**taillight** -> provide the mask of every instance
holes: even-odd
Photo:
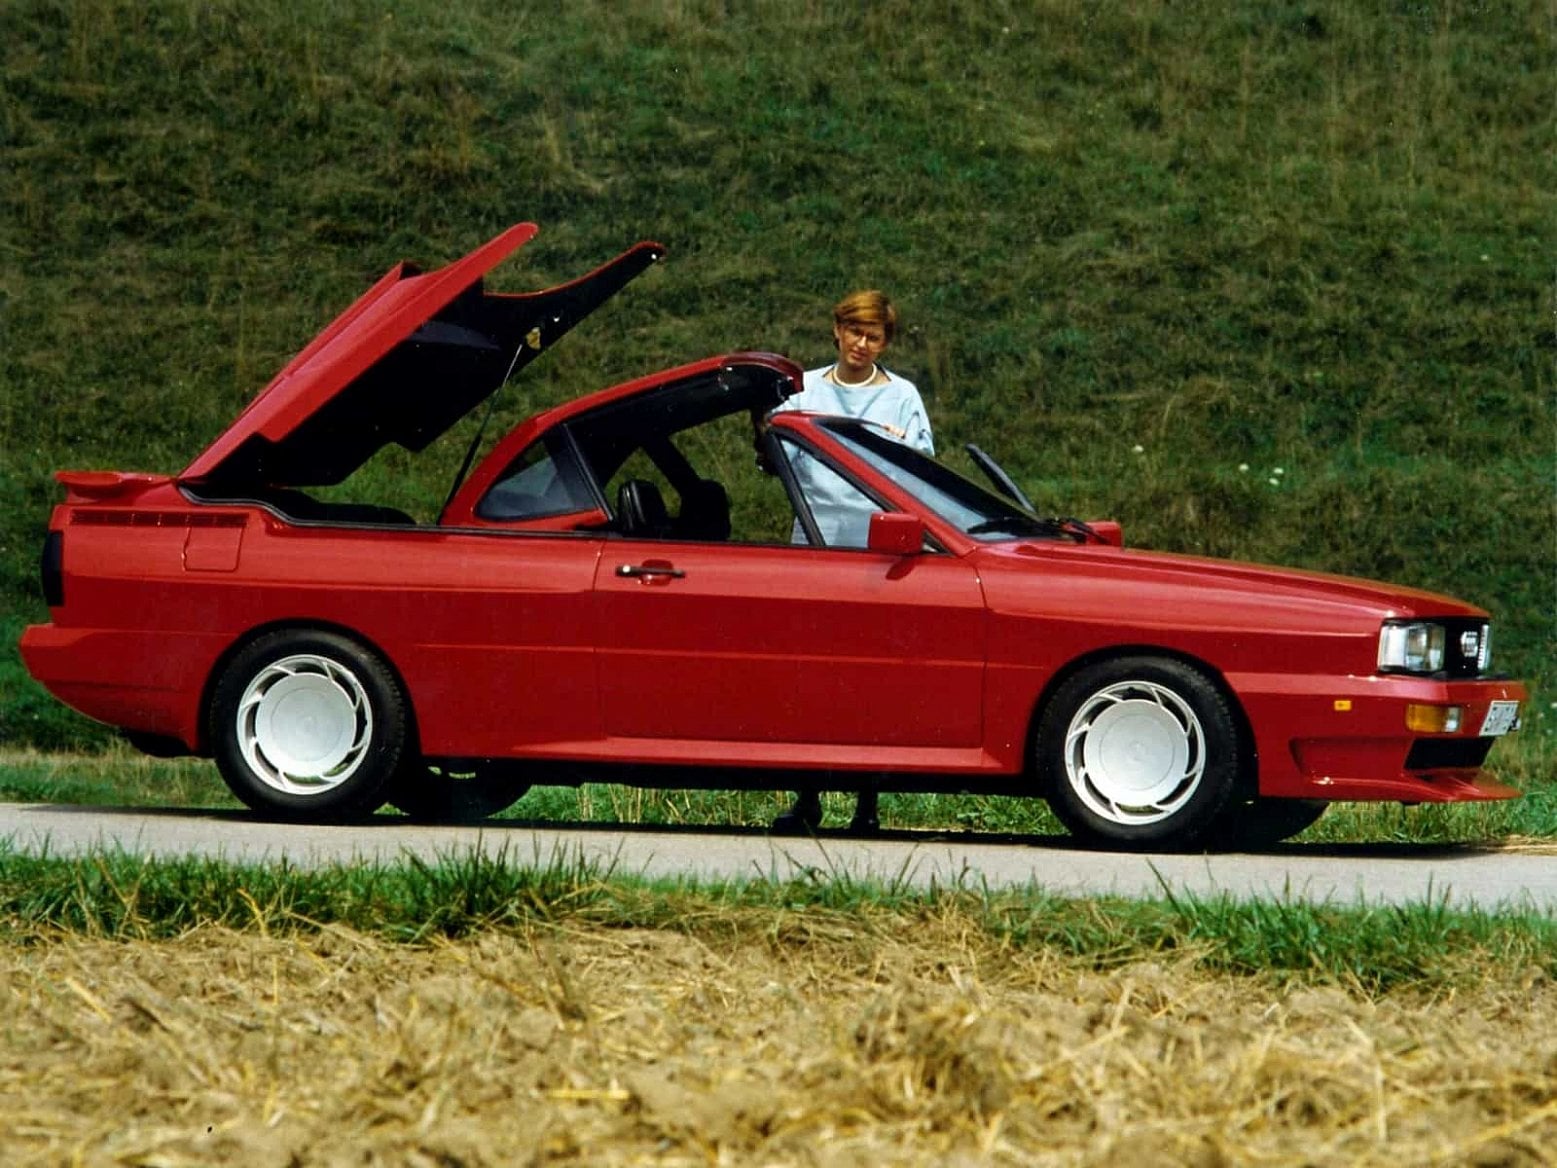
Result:
[[[41,557],[40,573],[44,599],[50,608],[63,606],[64,598],[63,547],[63,531],[50,531],[46,536]]]

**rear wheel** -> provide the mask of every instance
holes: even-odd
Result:
[[[1036,770],[1057,817],[1078,837],[1117,846],[1183,849],[1198,843],[1209,831],[1231,795],[1244,759],[1228,701],[1204,673],[1177,660],[1132,656],[1086,666],[1060,686],[1044,711],[1036,741]]]
[[[224,669],[213,693],[210,711],[210,740],[219,770],[233,793],[253,810],[282,818],[300,820],[341,820],[369,815],[382,803],[386,786],[398,767],[407,742],[407,704],[397,681],[383,660],[357,642],[338,634],[314,630],[285,630],[263,636],[239,652]]]

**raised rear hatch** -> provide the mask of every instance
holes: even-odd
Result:
[[[578,280],[534,293],[491,293],[482,286],[485,273],[536,235],[536,225],[520,222],[456,262],[426,274],[404,261],[393,268],[296,355],[228,428],[178,476],[180,482],[220,493],[259,487],[307,487],[339,484],[389,443],[420,451],[665,253],[659,243],[642,242]]]

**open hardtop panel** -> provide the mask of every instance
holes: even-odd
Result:
[[[327,486],[341,482],[390,442],[419,452],[600,305],[665,254],[659,243],[642,242],[578,280],[539,292],[520,294],[486,292],[481,278],[494,265],[535,235],[534,226],[521,223],[454,264],[425,275],[404,264],[393,269],[295,358],[235,422],[178,476],[182,483],[197,486],[203,495],[240,494],[261,487]]]

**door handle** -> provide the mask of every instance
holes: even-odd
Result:
[[[686,573],[669,565],[649,564],[636,565],[622,564],[615,569],[615,576],[622,578],[664,577],[677,579],[685,577]]]

